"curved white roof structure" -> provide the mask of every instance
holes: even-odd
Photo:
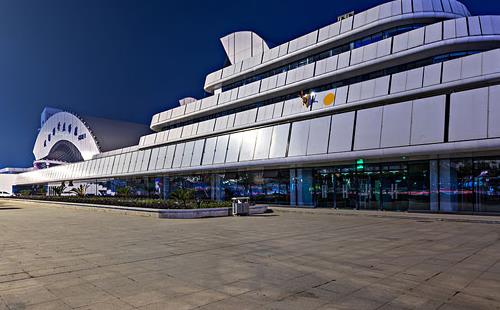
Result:
[[[138,143],[140,137],[149,131],[147,126],[139,124],[91,117],[80,117],[73,113],[62,111],[57,112],[51,109],[52,112],[48,118],[42,120],[43,125],[40,129],[33,149],[33,153],[35,157],[35,166],[39,167],[50,166],[65,163],[70,163],[83,161],[91,159],[98,154],[109,151],[134,145]]]

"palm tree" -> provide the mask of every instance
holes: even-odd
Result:
[[[52,187],[53,193],[57,196],[61,196],[64,192],[67,187],[66,187],[64,183],[63,183],[59,186]]]
[[[90,185],[87,184],[83,185],[83,184],[78,187],[71,189],[71,192],[75,192],[78,197],[84,197],[86,196],[86,192],[87,190]]]

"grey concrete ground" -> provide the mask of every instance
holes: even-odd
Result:
[[[0,309],[262,309],[500,309],[500,224],[469,223],[368,216],[339,216],[282,212],[264,216],[191,220],[172,220],[0,201]]]

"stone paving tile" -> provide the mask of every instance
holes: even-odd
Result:
[[[188,220],[170,220],[56,207],[19,204],[20,209],[3,211],[3,220],[0,226],[0,310],[29,309],[329,309],[500,309],[500,224],[428,220],[401,217],[338,216],[289,212],[266,216]]]

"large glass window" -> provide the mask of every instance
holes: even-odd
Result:
[[[440,169],[439,173],[440,177],[440,212],[473,212],[473,194],[474,184],[473,163],[471,159],[453,159],[449,160],[440,160]]]
[[[425,162],[417,163],[412,163],[408,165],[408,188],[409,210],[420,211],[430,211],[430,179],[429,162]]]
[[[475,212],[500,212],[500,159],[479,159],[474,161],[474,169],[475,201],[476,205]]]

